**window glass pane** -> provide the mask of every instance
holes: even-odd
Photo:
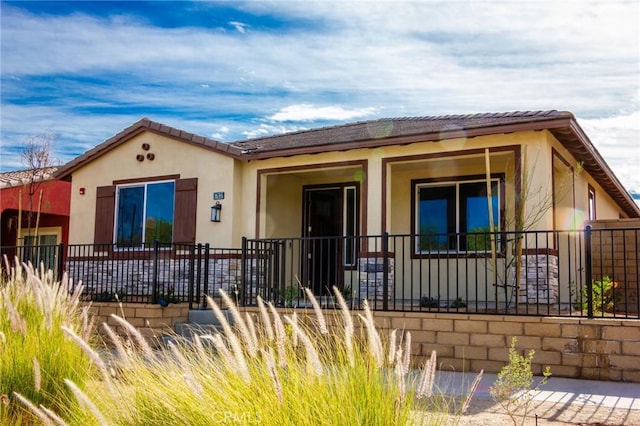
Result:
[[[146,215],[145,224],[145,243],[152,243],[156,240],[162,243],[171,243],[172,239],[173,220],[174,212],[174,182],[161,182],[163,183],[149,184],[147,186]]]
[[[27,235],[23,237],[23,244],[24,246],[28,246],[37,245],[36,242],[36,237],[33,235]]]
[[[487,203],[487,197],[486,182],[476,182],[460,184],[460,203],[461,213],[460,217],[461,221],[460,232],[464,234],[473,233],[486,233],[490,232],[490,228],[489,211]],[[490,234],[482,235],[463,235],[461,250],[476,250],[485,251],[490,249]],[[491,182],[492,198],[492,210],[494,229],[500,230],[498,182]]]
[[[455,233],[456,214],[455,216],[455,186],[449,186],[445,187],[424,187],[419,189],[418,218],[418,231],[420,235],[419,242],[419,250],[444,250],[455,249],[455,235],[446,235]]]
[[[43,245],[56,245],[57,243],[57,235],[53,234],[46,234],[40,236],[40,244]]]
[[[118,193],[117,220],[116,239],[118,247],[139,247],[142,242],[142,234],[143,232],[142,225],[144,210],[143,206],[144,202],[144,186],[138,187],[129,187],[119,188]]]

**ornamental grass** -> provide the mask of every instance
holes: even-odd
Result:
[[[39,423],[36,411],[26,409],[24,401],[29,401],[35,407],[43,406],[62,415],[68,410],[78,409],[70,388],[64,385],[65,378],[83,386],[94,377],[95,367],[86,352],[71,339],[65,329],[71,331],[85,342],[91,342],[91,321],[86,307],[82,307],[79,299],[82,289],[79,285],[74,292],[66,277],[59,283],[54,278],[52,272],[34,268],[29,264],[22,265],[17,261],[12,268],[5,257],[4,268],[0,268],[0,372],[0,424]]]
[[[219,331],[195,336],[191,339],[174,336],[168,344],[152,348],[138,330],[121,317],[113,315],[113,320],[125,331],[118,334],[106,324],[102,325],[111,350],[101,357],[86,338],[70,329],[63,328],[67,345],[82,350],[97,372],[93,380],[78,382],[72,376],[58,382],[74,396],[75,404],[69,404],[60,411],[54,406],[30,404],[31,399],[27,394],[21,403],[36,416],[51,424],[80,425],[252,425],[390,425],[455,423],[468,404],[471,393],[461,400],[450,399],[435,387],[436,361],[435,351],[420,369],[412,368],[410,361],[411,336],[397,330],[382,336],[365,301],[362,311],[350,312],[340,292],[334,289],[341,313],[329,325],[311,292],[306,292],[314,307],[313,313],[291,311],[282,315],[271,303],[258,299],[258,314],[241,312],[227,295],[222,293],[223,304],[231,311],[232,324],[217,303],[209,298],[207,302],[222,325]]]

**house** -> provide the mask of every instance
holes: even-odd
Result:
[[[121,262],[108,279],[146,281],[151,265],[130,268],[156,240],[164,254],[171,245],[172,260],[187,254],[186,246],[206,242],[210,248],[254,248],[251,269],[264,271],[273,282],[261,285],[261,272],[254,272],[248,294],[281,290],[297,280],[322,295],[334,284],[378,301],[404,304],[419,300],[442,305],[460,300],[499,303],[496,288],[512,286],[508,299],[552,305],[564,300],[567,307],[578,289],[568,287],[584,280],[581,233],[587,220],[640,217],[640,211],[570,112],[552,110],[372,120],[227,143],[220,142],[143,118],[60,168],[55,177],[72,183],[69,243],[91,245],[69,269],[86,271],[87,256]],[[207,256],[225,262],[223,275],[240,268],[232,264],[241,254],[217,255],[207,252]],[[210,270],[212,288],[222,287],[224,280]],[[167,282],[186,275],[186,269],[167,278]],[[150,292],[147,283],[136,292]]]
[[[41,169],[15,171],[0,173],[0,228],[2,255],[6,255],[11,262],[16,255],[23,261],[31,261],[37,264],[43,260],[47,267],[56,270],[57,263],[55,246],[61,243],[68,244],[71,185],[69,182],[54,180],[53,177],[58,167],[48,167]],[[29,250],[24,247],[34,247]]]

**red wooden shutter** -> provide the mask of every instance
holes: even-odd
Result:
[[[197,184],[197,178],[189,178],[187,179],[180,179],[176,180],[175,189],[175,200],[173,234],[173,243],[195,243],[196,231]]]
[[[94,241],[95,244],[112,244],[113,242],[114,219],[115,207],[115,186],[106,186],[104,187],[98,187],[97,192],[95,220]]]

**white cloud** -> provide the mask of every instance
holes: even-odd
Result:
[[[640,36],[640,1],[551,2],[318,2],[262,1],[230,4],[242,10],[242,21],[225,21],[220,28],[156,28],[147,19],[121,16],[97,19],[79,13],[68,15],[29,14],[10,4],[2,3],[2,107],[0,113],[3,149],[2,168],[12,159],[4,147],[17,144],[22,135],[50,130],[58,134],[67,160],[109,137],[143,116],[222,141],[268,135],[317,126],[316,120],[342,122],[380,116],[405,116],[543,109],[560,109],[574,112],[599,150],[627,187],[640,189],[637,159],[638,143]],[[249,15],[268,17],[278,22],[301,22],[305,24],[271,31],[248,20]],[[203,3],[201,7],[218,7],[215,3]]]
[[[579,119],[580,124],[600,153],[607,162],[621,182],[628,190],[640,195],[640,110],[628,114],[596,119]]]
[[[245,34],[247,31],[248,26],[247,24],[236,21],[230,21],[229,24],[230,25],[237,31],[243,34]]]
[[[217,131],[212,133],[210,137],[216,140],[220,141],[225,140],[225,139],[229,133],[230,129],[226,126],[221,126]]]
[[[298,126],[287,126],[267,124],[262,123],[264,124],[260,124],[258,128],[256,128],[242,132],[242,134],[248,138],[255,138],[268,136],[285,133],[296,131],[305,130],[306,128]]]
[[[326,106],[322,107],[309,104],[298,104],[284,107],[279,111],[267,119],[279,122],[286,121],[305,121],[328,120],[340,121],[351,120],[362,117],[370,116],[378,110],[372,107],[366,108],[349,109],[338,106]]]

